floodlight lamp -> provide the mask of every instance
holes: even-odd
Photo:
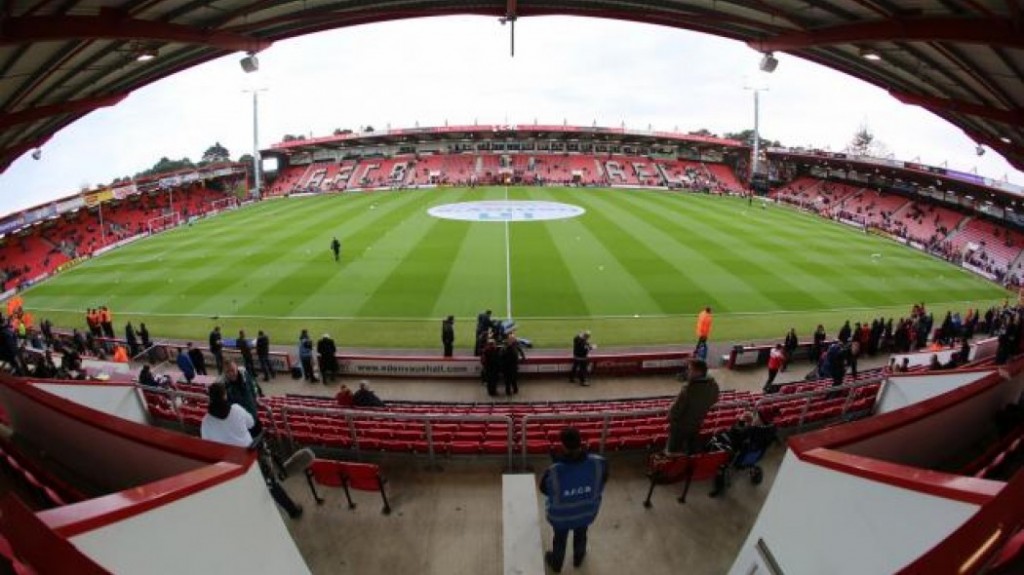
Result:
[[[872,61],[879,61],[882,59],[881,55],[878,51],[871,49],[860,49],[860,56],[865,59]]]
[[[146,62],[154,59],[158,54],[157,50],[152,48],[147,48],[143,49],[140,49],[135,56],[135,60],[138,62]]]
[[[1008,137],[1004,136],[999,138],[1002,143],[1008,144],[1012,143],[1011,139]]]
[[[240,64],[243,70],[247,73],[251,73],[256,72],[259,68],[259,62],[254,53],[250,53],[244,57],[240,60]]]
[[[778,64],[778,60],[774,56],[772,52],[765,52],[760,62],[759,67],[760,70],[767,73],[771,73],[774,72]]]

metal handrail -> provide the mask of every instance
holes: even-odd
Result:
[[[801,428],[805,423],[810,406],[814,399],[839,393],[846,393],[846,398],[839,415],[845,417],[854,400],[854,390],[865,387],[880,384],[887,379],[888,374],[882,373],[876,378],[869,378],[837,386],[829,386],[809,391],[790,394],[772,394],[763,396],[755,402],[755,409],[760,412],[763,408],[772,404],[787,402],[795,400],[804,400],[803,408],[796,426]]]
[[[417,414],[383,411],[379,412],[336,408],[327,408],[281,405],[279,407],[287,428],[289,442],[295,447],[294,437],[289,424],[289,413],[297,413],[326,415],[343,419],[348,428],[356,453],[359,454],[359,442],[358,433],[355,427],[355,419],[372,419],[422,421],[425,426],[425,436],[427,443],[429,465],[436,467],[436,459],[432,428],[435,423],[446,422],[497,422],[505,424],[508,464],[511,469],[514,459],[514,422],[511,416],[455,414]]]
[[[424,434],[427,444],[429,465],[436,468],[436,447],[433,435],[433,425],[443,422],[499,422],[505,424],[508,464],[510,469],[514,464],[516,422],[511,415],[445,414],[411,413],[387,411],[370,411],[322,407],[278,405],[277,409],[283,420],[284,433],[293,449],[296,445],[289,414],[325,415],[336,418],[347,427],[355,452],[359,455],[359,434],[355,424],[356,419],[402,420],[424,422]],[[753,400],[736,400],[714,404],[712,410],[721,410],[739,408],[758,412],[774,404],[803,400],[802,410],[796,426],[801,428],[805,423],[812,404],[816,398],[845,392],[846,397],[839,415],[845,417],[853,403],[856,389],[882,383],[888,375],[883,373],[876,378],[869,378],[838,386],[831,386],[798,393],[765,395]],[[522,415],[519,433],[521,452],[520,467],[525,468],[529,456],[527,438],[530,425],[535,422],[598,420],[602,421],[598,452],[604,455],[612,419],[618,418],[665,417],[668,411],[667,407],[634,410],[594,411],[571,413],[535,413]],[[181,426],[185,426],[176,398],[207,400],[207,395],[169,388],[154,388],[133,384],[138,389],[168,396]],[[280,435],[273,404],[262,399],[259,404],[268,410],[275,435]]]
[[[528,427],[531,422],[556,421],[591,420],[600,419],[602,423],[598,453],[604,455],[605,447],[611,420],[615,418],[628,418],[632,419],[655,416],[665,418],[668,412],[668,408],[650,408],[652,409],[570,413],[547,413],[527,414],[522,417],[520,436],[521,448],[521,468],[525,469],[528,456],[528,444],[526,440],[528,433]],[[754,406],[752,402],[744,400],[739,400],[714,404],[712,408],[716,410],[739,408],[752,409]]]

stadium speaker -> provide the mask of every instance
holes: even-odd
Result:
[[[33,160],[39,160],[41,157],[42,153],[41,149],[37,148],[31,152],[31,156]]]
[[[760,62],[759,67],[761,71],[768,73],[774,72],[778,64],[778,60],[775,58],[771,52],[766,52]]]
[[[975,151],[977,156],[981,156],[985,154],[986,150],[985,149],[982,145],[978,144]]]
[[[259,65],[258,60],[255,55],[250,54],[240,60],[240,64],[242,68],[246,73],[250,73],[255,72],[259,69]]]

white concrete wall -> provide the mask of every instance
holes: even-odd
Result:
[[[992,337],[975,342],[971,347],[971,351],[969,355],[969,361],[975,361],[989,358],[995,356],[998,348],[998,337]]]
[[[543,558],[544,550],[541,535],[541,519],[538,492],[534,474],[503,474],[502,479],[503,517],[502,529],[503,537],[503,574],[508,575],[544,575],[545,571]]]
[[[993,428],[993,414],[1020,395],[1022,380],[1002,380],[997,384],[953,405],[885,432],[866,437],[843,446],[842,452],[913,466],[928,468],[948,460],[950,454],[969,449]]]
[[[50,383],[37,383],[36,387],[63,398],[96,410],[141,424],[149,424],[148,414],[143,405],[135,388],[128,386],[80,385],[73,385]]]
[[[249,575],[301,575],[309,572],[266,487],[258,466],[254,464],[246,474],[182,499],[110,525],[70,538],[72,543],[106,569],[118,574],[175,575],[190,573],[239,573]]]
[[[890,377],[884,382],[876,408],[876,414],[886,413],[942,394],[983,378],[993,372],[978,372],[956,373],[931,372],[926,374]]]
[[[756,548],[758,540],[763,540],[785,575],[864,575],[893,573],[930,549],[963,523],[977,510],[978,506],[915,492],[803,462],[790,451],[786,454],[770,493],[730,571],[732,575],[766,573],[759,558]]]
[[[926,366],[930,365],[932,356],[937,355],[940,363],[944,365],[949,361],[953,353],[959,352],[959,348],[955,349],[946,349],[939,351],[924,351],[908,353],[894,354],[890,355],[890,360],[895,359],[895,365],[901,366],[905,357],[909,360],[908,367],[913,367]]]
[[[117,373],[120,374],[131,374],[131,366],[127,363],[123,363],[91,359],[82,359],[82,367],[88,369],[93,369],[104,373],[111,374]]]

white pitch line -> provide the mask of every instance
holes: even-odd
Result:
[[[510,261],[509,222],[507,218],[504,222],[505,234],[506,277],[506,316],[510,321],[512,318],[511,278]],[[508,187],[506,184],[505,189],[505,201],[508,202]]]
[[[361,321],[384,322],[433,322],[437,318],[429,317],[366,317],[344,316],[281,316],[250,314],[196,313],[157,313],[117,310],[120,316],[133,316],[179,318],[209,318],[216,316],[220,319],[241,319],[295,321]],[[715,317],[744,317],[753,316],[851,312],[881,312],[903,308],[904,304],[891,306],[869,307],[823,308],[818,309],[734,312],[715,312]],[[654,319],[695,318],[698,314],[689,313],[685,314],[645,314],[637,316],[631,315],[553,316],[521,317],[519,321],[554,321],[581,320]],[[928,307],[982,304],[983,300],[960,300],[962,301],[930,302]],[[33,312],[84,313],[84,309],[49,308],[32,306]],[[475,316],[460,317],[456,319],[475,319]],[[994,298],[986,301],[995,301],[1000,298]]]

